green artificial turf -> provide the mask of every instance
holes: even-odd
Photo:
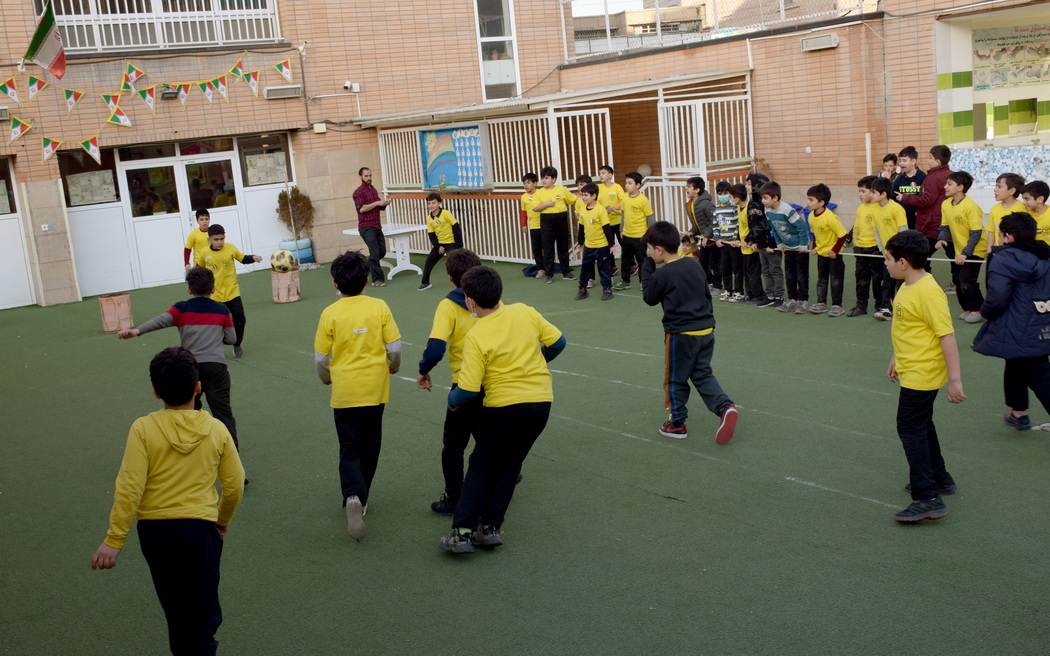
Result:
[[[532,304],[564,332],[570,345],[553,364],[555,397],[551,420],[528,458],[504,528],[505,547],[460,558],[443,554],[436,544],[451,522],[429,511],[442,489],[439,455],[448,369],[438,365],[431,394],[415,388],[416,369],[443,286],[417,293],[418,277],[406,273],[367,293],[388,300],[405,342],[402,371],[392,378],[381,460],[369,503],[368,536],[359,543],[348,537],[340,505],[336,441],[328,393],[313,371],[312,342],[319,311],[336,298],[327,269],[302,272],[303,301],[285,306],[271,303],[268,272],[240,276],[247,319],[244,359],[229,361],[243,458],[252,482],[226,539],[220,592],[225,620],[218,634],[221,654],[416,654],[467,652],[518,654],[1044,654],[1048,638],[1047,474],[1050,434],[1013,432],[1002,424],[1001,361],[976,355],[968,347],[978,327],[956,321],[967,402],[953,407],[942,390],[934,412],[946,460],[959,486],[945,520],[898,526],[891,515],[908,504],[906,462],[895,431],[896,387],[886,379],[890,325],[864,317],[793,316],[744,304],[716,303],[715,373],[742,413],[736,438],[726,447],[713,442],[717,421],[693,393],[688,440],[663,439],[661,312],[644,305],[636,288],[604,303],[596,296],[574,303],[575,284],[559,279],[553,286],[521,276],[520,265],[500,264],[506,301]],[[159,406],[149,388],[148,361],[158,350],[179,341],[174,328],[124,342],[103,333],[96,298],[76,304],[0,311],[2,438],[0,442],[0,603],[0,654],[165,654],[167,629],[133,531],[114,571],[91,572],[88,561],[105,534],[113,487],[129,424]],[[140,323],[186,295],[180,285],[131,292],[133,316]],[[854,301],[852,273],[846,283],[846,308]],[[1048,421],[1036,402],[1033,420]]]

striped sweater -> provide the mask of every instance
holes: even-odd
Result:
[[[208,297],[194,297],[188,300],[178,302],[162,314],[147,321],[137,328],[143,334],[151,331],[174,326],[179,329],[181,345],[192,352],[198,363],[213,362],[225,364],[224,344],[234,344],[236,337],[232,316],[226,306]]]

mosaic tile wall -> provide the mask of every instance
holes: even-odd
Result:
[[[1050,145],[1030,145],[993,148],[953,149],[949,167],[954,171],[965,170],[975,177],[974,188],[983,188],[990,189],[994,187],[997,176],[1003,173],[1012,172],[1021,175],[1026,181],[1050,179]]]

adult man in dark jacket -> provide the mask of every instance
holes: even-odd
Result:
[[[988,293],[979,311],[987,321],[976,335],[972,348],[979,353],[1005,359],[1004,382],[1005,401],[1012,411],[1003,418],[1008,425],[1025,431],[1032,425],[1028,416],[1028,389],[1032,390],[1050,414],[1050,292],[1050,246],[1036,238],[1036,222],[1029,214],[1019,212],[1005,216],[1000,223],[1003,245],[994,249],[995,257],[990,260],[988,272]]]
[[[934,252],[941,223],[941,206],[946,197],[944,187],[951,170],[947,167],[951,157],[951,150],[945,145],[936,145],[930,149],[928,159],[928,168],[925,179],[922,181],[921,192],[917,194],[895,194],[897,200],[904,205],[917,207],[915,229],[927,237],[929,243],[931,258]],[[954,293],[958,280],[957,264],[951,263],[952,281],[945,293]],[[954,245],[949,241],[944,250],[951,260],[955,257]],[[926,268],[929,272],[929,262]]]

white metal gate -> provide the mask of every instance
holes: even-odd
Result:
[[[688,174],[703,176],[750,165],[753,155],[750,100],[748,94],[718,98],[658,103],[658,123],[660,138],[662,171],[665,176]]]

